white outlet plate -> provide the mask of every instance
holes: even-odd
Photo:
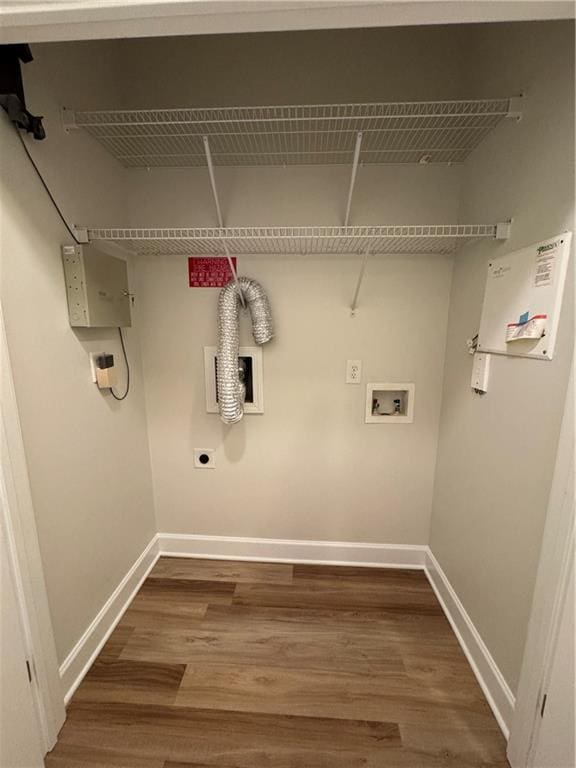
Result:
[[[347,360],[346,365],[346,384],[361,384],[362,368],[362,360]]]
[[[194,464],[195,468],[206,469],[215,469],[215,453],[214,449],[194,449]],[[202,461],[200,457],[208,457],[208,461]]]

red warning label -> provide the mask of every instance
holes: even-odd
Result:
[[[189,281],[189,287],[222,287],[228,283],[232,278],[232,273],[227,257],[189,257],[188,261]],[[236,269],[236,257],[230,257],[235,269]]]

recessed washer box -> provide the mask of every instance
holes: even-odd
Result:
[[[126,262],[102,252],[91,245],[64,245],[62,249],[62,253],[67,295],[70,326],[75,327],[131,327],[131,305]]]
[[[365,423],[413,423],[415,387],[414,383],[367,383]]]

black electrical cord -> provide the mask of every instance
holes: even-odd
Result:
[[[116,400],[120,401],[124,400],[127,396],[129,392],[130,388],[130,370],[128,358],[126,351],[124,340],[121,327],[118,328],[118,329],[123,353],[126,367],[127,375],[127,380],[126,389],[125,393],[121,396],[117,395],[114,391],[112,387],[110,387],[110,391],[112,395]]]
[[[44,188],[59,216],[68,231],[75,242],[80,245],[80,243],[73,230],[66,220],[62,212],[43,177],[32,156],[21,133],[19,128],[15,125],[15,129],[19,139],[26,154]]]
[[[40,181],[59,216],[72,238],[77,244],[81,244],[74,232],[66,220],[33,158],[24,140],[18,127],[15,125],[15,130],[26,154]],[[130,389],[130,370],[128,358],[121,328],[118,329],[127,372],[127,383],[125,393],[121,396],[117,395],[111,387],[110,391],[115,400],[122,401],[127,397]]]

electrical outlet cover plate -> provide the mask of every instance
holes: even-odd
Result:
[[[362,360],[347,360],[346,365],[346,384],[361,384],[362,368]]]
[[[208,469],[215,469],[215,454],[214,449],[194,449],[194,464],[195,468]]]

